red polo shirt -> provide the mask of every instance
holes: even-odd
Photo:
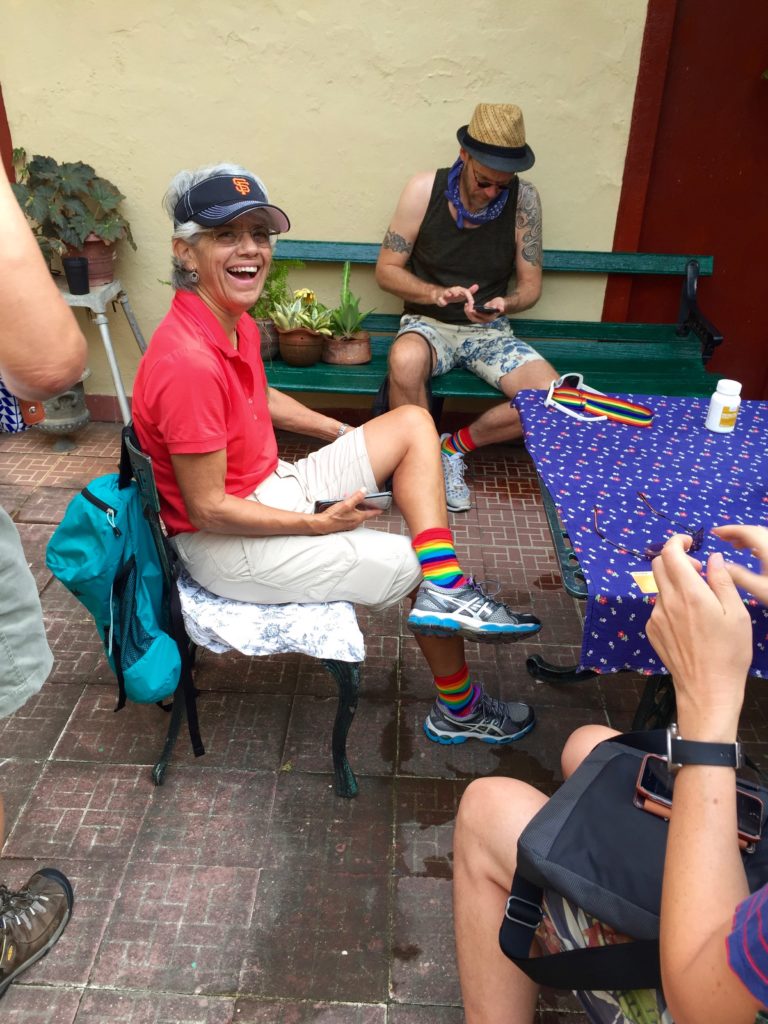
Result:
[[[152,459],[161,505],[162,518],[170,535],[194,531],[174,475],[170,455],[227,451],[225,492],[244,498],[277,467],[277,446],[266,398],[267,383],[260,354],[260,335],[252,318],[245,313],[237,323],[238,349],[234,348],[215,316],[200,298],[190,293],[176,292],[169,312],[156,330],[137,370],[132,399],[133,420],[142,448]]]

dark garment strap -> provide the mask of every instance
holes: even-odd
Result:
[[[629,941],[612,945],[571,950],[566,952],[530,957],[534,935],[542,916],[542,890],[516,873],[500,930],[499,939],[502,950],[523,972],[540,985],[569,990],[598,991],[624,991],[649,988],[661,989],[661,982],[658,940]]]

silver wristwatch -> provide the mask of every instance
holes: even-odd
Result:
[[[676,723],[672,723],[667,730],[667,759],[670,772],[674,773],[684,765],[702,765],[721,766],[739,769],[744,765],[741,745],[738,741],[733,743],[715,743],[685,740],[681,737]]]

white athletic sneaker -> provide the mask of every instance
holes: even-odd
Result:
[[[441,451],[441,459],[445,482],[446,505],[449,511],[454,512],[468,511],[471,507],[471,496],[470,491],[464,480],[466,465],[463,455],[458,453],[454,455],[447,455]],[[445,433],[440,438],[441,443],[451,435]]]

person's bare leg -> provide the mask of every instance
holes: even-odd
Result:
[[[495,777],[477,780],[468,787],[460,803],[454,837],[454,921],[460,981],[467,1024],[532,1024],[539,988],[503,954],[499,945],[498,934],[516,865],[517,841],[521,832],[547,800],[545,795],[520,780]]]
[[[523,435],[519,415],[510,402],[521,389],[547,389],[550,383],[560,375],[546,360],[534,360],[503,376],[498,385],[508,400],[492,407],[470,424],[471,439],[477,447],[514,440]]]
[[[561,754],[561,765],[564,778],[568,778],[576,769],[597,744],[618,734],[617,730],[601,725],[587,725],[577,728],[568,738]]]
[[[433,353],[432,348],[423,336],[412,332],[401,336],[394,341],[390,349],[388,360],[389,384],[389,400],[390,410],[408,404],[412,404],[428,410],[426,382],[432,371]]]
[[[464,666],[466,659],[464,641],[461,637],[439,637],[413,634],[434,677],[448,676],[459,671]],[[415,593],[411,597],[415,597]]]
[[[428,410],[408,404],[367,422],[363,427],[368,455],[375,478],[381,484],[392,476],[395,501],[408,526],[412,537],[429,528],[447,527],[448,521],[439,448],[440,441]]]

